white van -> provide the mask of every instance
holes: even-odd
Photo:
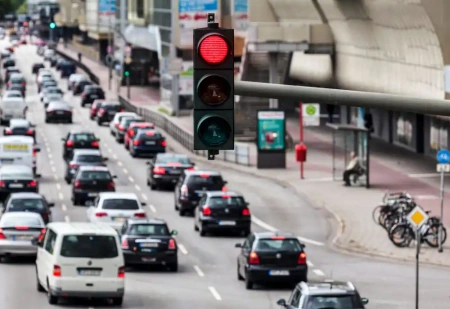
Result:
[[[33,137],[27,136],[22,136],[16,135],[14,136],[4,136],[0,137],[0,166],[5,165],[25,165],[31,167],[33,170],[33,172],[36,176],[37,157],[37,153],[41,150],[36,146],[34,145],[34,141]]]
[[[122,305],[125,288],[125,276],[124,259],[118,234],[113,228],[101,223],[96,224],[79,222],[71,223],[55,222],[47,225],[47,230],[43,242],[36,238],[32,242],[38,246],[36,264],[37,290],[41,292],[47,291],[49,304],[57,304],[59,298],[99,298],[112,299],[114,305]]]
[[[3,97],[0,103],[0,125],[8,124],[10,119],[15,118],[26,118],[26,113],[28,108],[26,102],[24,98],[12,97]]]

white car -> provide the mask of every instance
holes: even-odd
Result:
[[[136,194],[132,193],[108,192],[102,192],[94,201],[93,206],[90,206],[87,210],[87,218],[88,222],[99,223],[105,223],[118,230],[128,218],[147,218],[146,213],[143,207],[147,204],[140,202]]]
[[[88,79],[88,77],[84,75],[76,73],[72,74],[71,74],[68,80],[68,90],[72,90],[73,85],[77,82],[85,80],[87,81]]]
[[[47,231],[43,240],[34,239],[33,243],[37,245],[36,271],[37,289],[40,293],[46,291],[49,304],[56,305],[61,297],[65,299],[72,297],[79,298],[111,298],[114,306],[122,305],[125,289],[125,275],[124,258],[118,233],[110,227],[104,224],[96,224],[81,222],[55,222],[47,225]]]
[[[60,89],[57,87],[46,87],[48,88],[43,88],[39,94],[41,102],[42,100],[43,102],[44,97],[50,94],[60,94],[58,95],[63,96],[64,94],[61,89]]]
[[[109,124],[110,130],[111,135],[116,136],[117,131],[118,133],[119,124],[123,117],[135,118],[139,118],[140,116],[133,112],[118,112],[120,113],[116,113],[113,119]]]
[[[17,90],[6,90],[3,96],[3,100],[7,99],[8,98],[19,98],[23,99],[23,96],[21,91]]]
[[[51,49],[46,49],[44,52],[44,60],[50,60],[53,56],[57,55],[56,54],[55,50]]]
[[[48,78],[54,79],[52,72],[47,71],[49,70],[45,70],[43,71],[39,71],[37,75],[37,80],[38,86],[41,82],[42,84],[43,79],[50,79]]]
[[[52,102],[58,102],[63,100],[63,96],[59,94],[51,93],[53,94],[48,94],[48,95],[44,97],[43,101],[44,105],[44,107],[46,107]]]

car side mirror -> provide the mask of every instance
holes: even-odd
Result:
[[[285,299],[280,299],[277,301],[277,305],[284,307],[286,307],[286,303]]]
[[[36,174],[35,177],[37,178],[41,178],[41,174]]]
[[[171,233],[171,235],[175,236],[178,235],[178,231],[176,230],[172,230]]]
[[[117,176],[116,175],[112,175],[113,180],[114,179],[117,179]]]
[[[52,203],[48,203],[49,208],[50,207],[54,207],[55,205],[55,203],[51,202]]]
[[[108,161],[108,157],[103,157],[102,160],[104,161]]]
[[[226,185],[228,184],[228,181],[223,181],[223,184]]]
[[[363,305],[367,305],[369,303],[369,299],[367,298],[361,298],[361,301]]]
[[[242,248],[242,244],[241,243],[237,243],[236,245],[235,243],[235,248]]]
[[[142,207],[143,206],[147,206],[147,203],[143,202],[141,202]]]

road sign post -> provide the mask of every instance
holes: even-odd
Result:
[[[443,223],[444,201],[444,172],[450,172],[450,152],[446,149],[441,149],[437,154],[437,159],[438,163],[437,167],[437,171],[440,172],[440,222],[438,234],[438,252],[443,253],[443,248],[442,244],[443,242]]]

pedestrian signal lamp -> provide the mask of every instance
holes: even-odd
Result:
[[[49,26],[50,26],[51,29],[54,29],[56,26],[57,25],[53,22],[51,22]]]
[[[194,150],[208,150],[208,159],[214,159],[214,155],[218,154],[219,150],[234,150],[234,29],[219,28],[218,24],[214,22],[214,14],[208,14],[208,27],[195,29],[193,34],[194,60]]]
[[[130,74],[130,72],[128,71],[124,71],[124,74],[127,78]]]

